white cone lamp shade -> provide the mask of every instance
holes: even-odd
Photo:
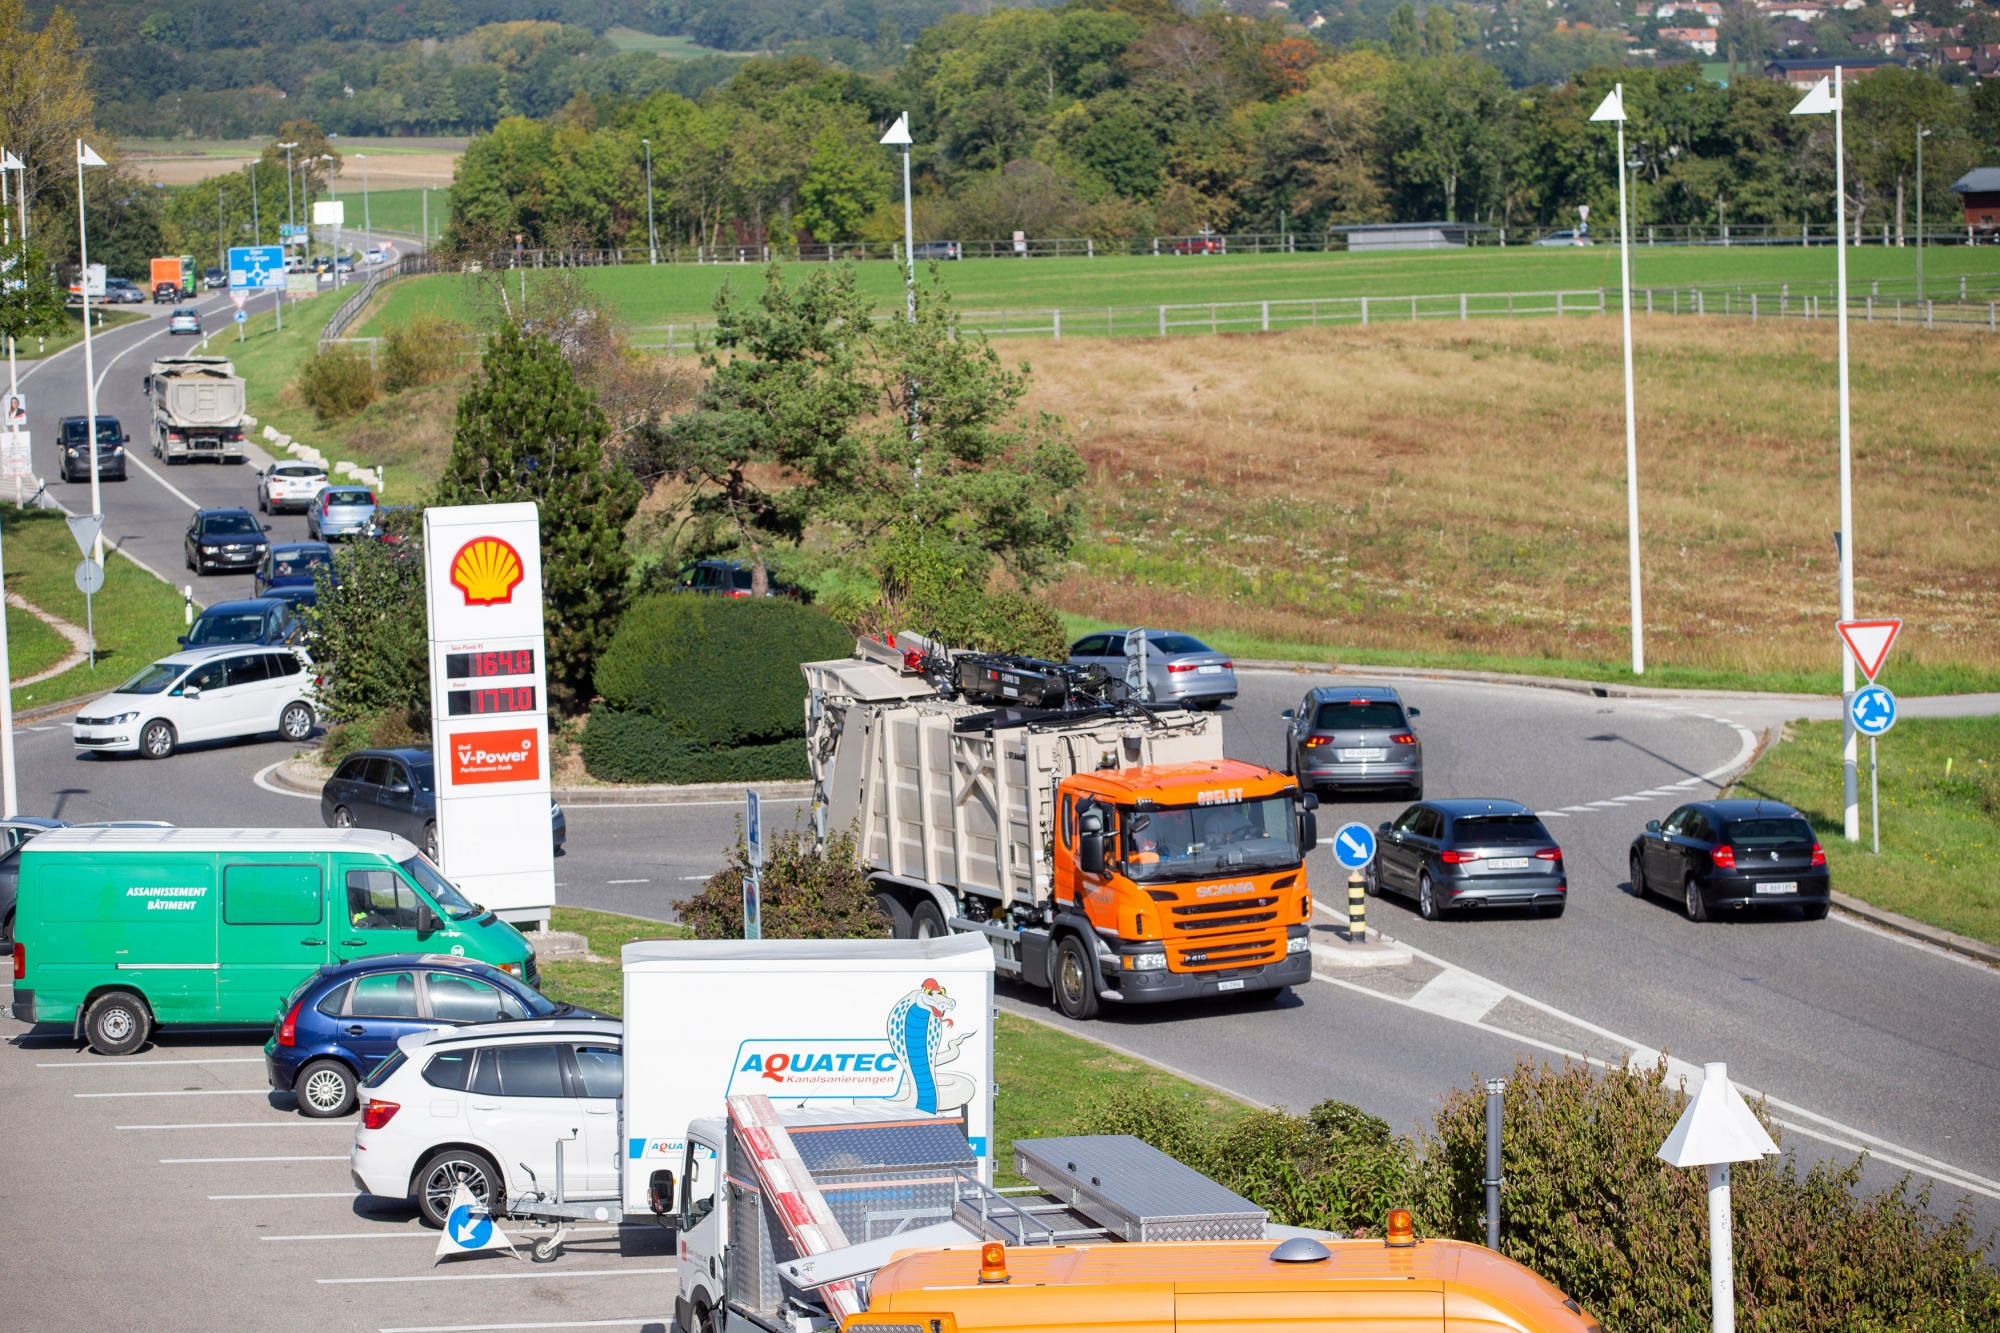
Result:
[[[1657,1155],[1675,1167],[1693,1167],[1755,1160],[1780,1154],[1780,1150],[1727,1077],[1724,1063],[1706,1064],[1704,1082]]]

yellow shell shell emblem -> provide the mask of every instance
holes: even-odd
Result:
[[[493,605],[510,603],[514,590],[525,577],[524,565],[517,550],[505,540],[491,536],[481,536],[466,543],[455,556],[450,567],[450,582],[462,592],[467,605]]]

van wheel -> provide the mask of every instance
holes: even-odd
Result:
[[[435,865],[439,860],[439,851],[438,830],[436,821],[426,823],[423,831],[424,847],[425,854]]]
[[[1099,1008],[1097,962],[1083,941],[1073,934],[1065,934],[1058,947],[1052,989],[1056,1005],[1065,1016],[1080,1021],[1096,1018]]]
[[[912,939],[912,916],[908,907],[894,892],[887,890],[877,890],[875,895],[878,907],[891,926],[891,939]]]
[[[314,723],[314,716],[312,708],[302,702],[294,702],[286,706],[281,714],[279,730],[284,740],[295,742],[303,741],[310,736]]]
[[[112,991],[99,997],[91,1003],[86,1011],[83,1027],[89,1045],[103,1055],[120,1056],[132,1053],[144,1045],[151,1029],[151,1016],[142,999],[130,992]]]
[[[173,725],[162,719],[156,719],[145,724],[140,736],[140,753],[148,759],[163,759],[173,754],[177,739]]]
[[[910,938],[921,940],[943,938],[951,933],[942,913],[935,902],[926,897],[910,912]]]
[[[310,1062],[295,1081],[293,1090],[301,1113],[309,1118],[333,1118],[347,1115],[353,1111],[357,1100],[357,1090],[353,1072],[342,1062],[330,1058]]]
[[[423,1220],[430,1226],[440,1230],[446,1225],[458,1186],[464,1184],[479,1205],[496,1215],[504,1210],[504,1181],[498,1169],[486,1155],[475,1150],[454,1148],[441,1151],[428,1158],[416,1174],[416,1198]]]
[[[356,826],[354,818],[350,810],[344,806],[338,806],[335,811],[333,817],[333,828],[348,829]]]

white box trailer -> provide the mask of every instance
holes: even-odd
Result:
[[[723,1116],[729,1096],[761,1092],[782,1110],[864,1109],[962,1118],[983,1181],[990,1184],[993,1123],[993,956],[981,938],[962,936],[928,940],[643,941],[624,946],[624,1209],[649,1212],[647,1189],[654,1171],[666,1168],[685,1181],[692,1151],[687,1128],[696,1120]]]

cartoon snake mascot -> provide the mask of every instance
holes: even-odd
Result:
[[[920,988],[901,998],[890,1012],[886,1034],[894,1052],[910,1076],[892,1102],[933,1114],[962,1107],[972,1100],[978,1087],[972,1077],[937,1071],[957,1058],[957,1047],[977,1029],[965,1028],[946,1040],[945,1029],[957,1027],[956,1021],[946,1015],[957,1006],[935,979],[925,979]]]

